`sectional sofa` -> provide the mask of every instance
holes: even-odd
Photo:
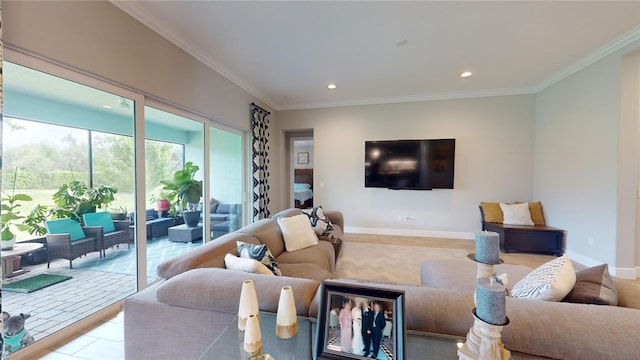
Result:
[[[206,349],[235,317],[242,281],[252,279],[255,283],[262,311],[276,312],[281,287],[287,285],[293,287],[298,315],[316,317],[318,312],[318,291],[321,281],[332,278],[336,260],[334,248],[329,241],[320,241],[318,246],[291,253],[284,252],[284,242],[276,220],[263,220],[161,264],[158,268],[158,274],[163,280],[125,300],[125,354],[127,359],[196,358]],[[636,359],[640,351],[638,336],[640,328],[640,289],[622,282],[619,289],[620,307],[508,299],[508,315],[511,321],[503,332],[505,344],[515,359]],[[407,329],[464,337],[472,325],[473,283],[474,270],[457,281],[455,267],[427,265],[423,268],[423,285],[373,284],[369,281],[362,282],[363,286],[385,287],[406,291]],[[277,259],[284,276],[269,276],[228,270],[224,268],[224,254],[235,253],[237,240],[258,244],[266,244]],[[327,214],[341,232],[343,226],[342,215],[336,211]],[[421,354],[409,354],[408,359],[421,359]],[[291,215],[298,212],[289,210],[279,216]],[[361,281],[351,279],[342,281],[355,284]]]

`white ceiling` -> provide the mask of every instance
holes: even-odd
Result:
[[[301,1],[297,2],[193,1],[112,1],[119,7],[277,110],[502,94],[531,93],[603,52],[605,47],[619,46],[640,38],[640,1],[563,2],[531,1],[460,2],[448,1],[426,2],[362,2]],[[474,72],[471,78],[461,79],[458,74],[467,70]],[[330,92],[326,85],[336,82],[338,88]],[[398,40],[408,40],[406,46],[396,46]]]

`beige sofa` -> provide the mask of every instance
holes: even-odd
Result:
[[[285,254],[282,237],[275,220],[263,220],[162,264],[157,272],[165,280],[125,300],[125,353],[127,359],[197,358],[235,317],[242,282],[247,279],[254,279],[262,311],[276,312],[281,287],[287,285],[293,286],[298,315],[316,317],[318,312],[317,294],[321,280],[331,277],[335,262],[331,243],[322,240],[318,247],[299,254]],[[504,341],[515,359],[636,359],[640,351],[638,336],[640,332],[640,290],[634,285],[623,283],[619,288],[621,306],[616,307],[508,299],[508,315],[511,321],[504,331]],[[405,290],[407,329],[459,336],[465,336],[472,324],[474,264],[463,260],[464,264],[428,262],[422,268],[423,286],[376,284],[366,281],[362,285]],[[279,277],[243,273],[224,269],[223,257],[228,252],[235,252],[235,240],[267,244],[278,260],[285,276]],[[341,213],[328,213],[341,230],[343,226]],[[408,359],[422,359],[421,354],[408,354]],[[513,282],[517,275],[512,271],[508,271]],[[352,283],[359,280],[339,280]]]

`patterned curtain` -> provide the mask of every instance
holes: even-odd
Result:
[[[253,192],[253,221],[257,221],[271,216],[268,208],[270,201],[268,193],[270,189],[268,181],[269,175],[269,150],[270,152],[269,141],[270,136],[269,129],[269,112],[253,103],[252,102],[251,107],[252,152]]]

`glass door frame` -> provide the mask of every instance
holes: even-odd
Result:
[[[192,111],[182,106],[168,102],[135,89],[130,88],[84,71],[29,53],[24,52],[5,44],[4,51],[4,60],[73,82],[124,97],[133,101],[134,110],[133,127],[134,148],[135,216],[135,224],[145,223],[146,197],[145,178],[146,174],[145,163],[145,105],[177,115],[203,124],[204,138],[203,159],[208,171],[210,163],[210,128],[213,127],[236,134],[242,137],[243,148],[242,158],[244,163],[242,167],[243,188],[242,205],[248,216],[243,218],[241,226],[248,224],[251,220],[251,203],[248,197],[251,185],[249,180],[251,161],[247,156],[250,145],[247,129],[239,129],[228,125],[224,120]],[[147,241],[146,226],[136,226],[135,231],[136,256],[137,260],[137,285],[135,289],[139,292],[152,284],[147,284]],[[205,170],[203,188],[203,199],[210,199],[210,172]],[[203,228],[210,229],[210,210],[208,206],[203,206]],[[210,231],[205,231],[203,235],[203,244],[211,241]],[[249,116],[249,107],[247,107],[247,116]]]

